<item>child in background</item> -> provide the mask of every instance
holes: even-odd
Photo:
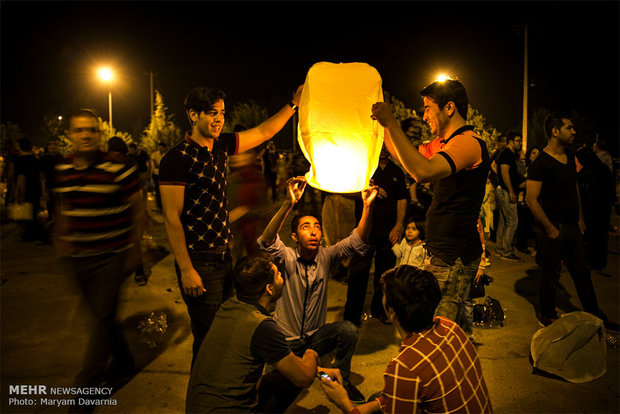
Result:
[[[425,238],[424,221],[417,222],[412,218],[410,218],[407,223],[405,230],[405,236],[399,244],[395,244],[392,248],[396,258],[396,265],[402,265],[406,264],[422,268],[424,256],[423,241]]]

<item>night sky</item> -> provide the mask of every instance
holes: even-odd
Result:
[[[1,121],[15,123],[32,138],[41,134],[42,115],[57,116],[76,106],[94,107],[107,120],[107,88],[96,79],[95,68],[100,64],[114,67],[119,80],[112,86],[114,127],[127,132],[142,131],[149,118],[149,71],[154,72],[154,87],[162,93],[167,106],[183,130],[187,128],[182,99],[190,88],[201,85],[224,89],[228,107],[251,98],[273,113],[289,100],[297,86],[303,83],[308,69],[316,62],[365,62],[377,68],[383,79],[384,88],[414,110],[421,107],[420,90],[442,70],[464,82],[471,102],[498,130],[521,129],[523,60],[523,37],[516,27],[531,24],[529,40],[530,111],[541,107],[577,110],[612,147],[617,156],[619,121],[619,2],[234,2],[27,2],[3,1],[0,6],[2,36]]]

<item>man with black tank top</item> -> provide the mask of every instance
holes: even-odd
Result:
[[[417,182],[434,182],[434,187],[432,203],[427,213],[425,270],[432,272],[438,280],[442,291],[442,299],[436,311],[436,316],[443,316],[460,323],[472,280],[477,274],[482,252],[481,242],[477,229],[477,223],[483,198],[490,165],[486,144],[473,130],[473,126],[466,124],[468,100],[465,88],[460,81],[450,80],[433,82],[421,91],[424,103],[424,121],[429,124],[431,132],[436,138],[416,149],[409,141],[394,117],[387,103],[381,102],[375,103],[372,108],[372,117],[380,122],[386,129],[386,144],[391,153],[396,156],[407,171]]]

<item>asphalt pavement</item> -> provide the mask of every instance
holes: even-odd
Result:
[[[61,405],[69,399],[65,393],[79,370],[86,345],[90,324],[76,286],[60,270],[51,245],[19,242],[15,223],[3,222],[1,228],[0,289],[1,331],[1,413],[65,413],[68,408]],[[537,280],[534,256],[521,254],[524,262],[503,262],[493,255],[487,273],[494,279],[486,289],[486,294],[499,300],[506,315],[503,327],[473,328],[477,346],[494,411],[499,413],[620,413],[619,348],[607,348],[607,372],[602,378],[583,384],[576,384],[533,372],[529,358],[531,337],[539,328],[536,317],[537,299]],[[107,405],[96,408],[96,413],[183,413],[190,368],[192,338],[188,316],[178,288],[171,255],[160,216],[152,212],[150,231],[152,239],[145,241],[147,264],[153,270],[146,286],[139,286],[131,278],[124,284],[119,306],[119,316],[139,368],[138,374],[107,400]],[[352,382],[367,396],[382,389],[384,367],[398,349],[400,340],[392,327],[371,318],[362,323],[358,346],[352,362]],[[620,321],[620,295],[618,234],[610,237],[609,264],[603,272],[593,272],[592,277],[601,308],[613,319]],[[326,397],[316,380],[286,412],[293,413],[317,413],[340,412]],[[346,297],[346,283],[330,280],[329,285],[328,321],[341,319]],[[558,296],[558,310],[564,313],[581,309],[570,276],[564,271]],[[290,244],[289,230],[285,224],[282,237]]]

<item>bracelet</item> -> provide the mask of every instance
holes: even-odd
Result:
[[[298,107],[292,100],[287,104],[295,111],[297,111]]]

